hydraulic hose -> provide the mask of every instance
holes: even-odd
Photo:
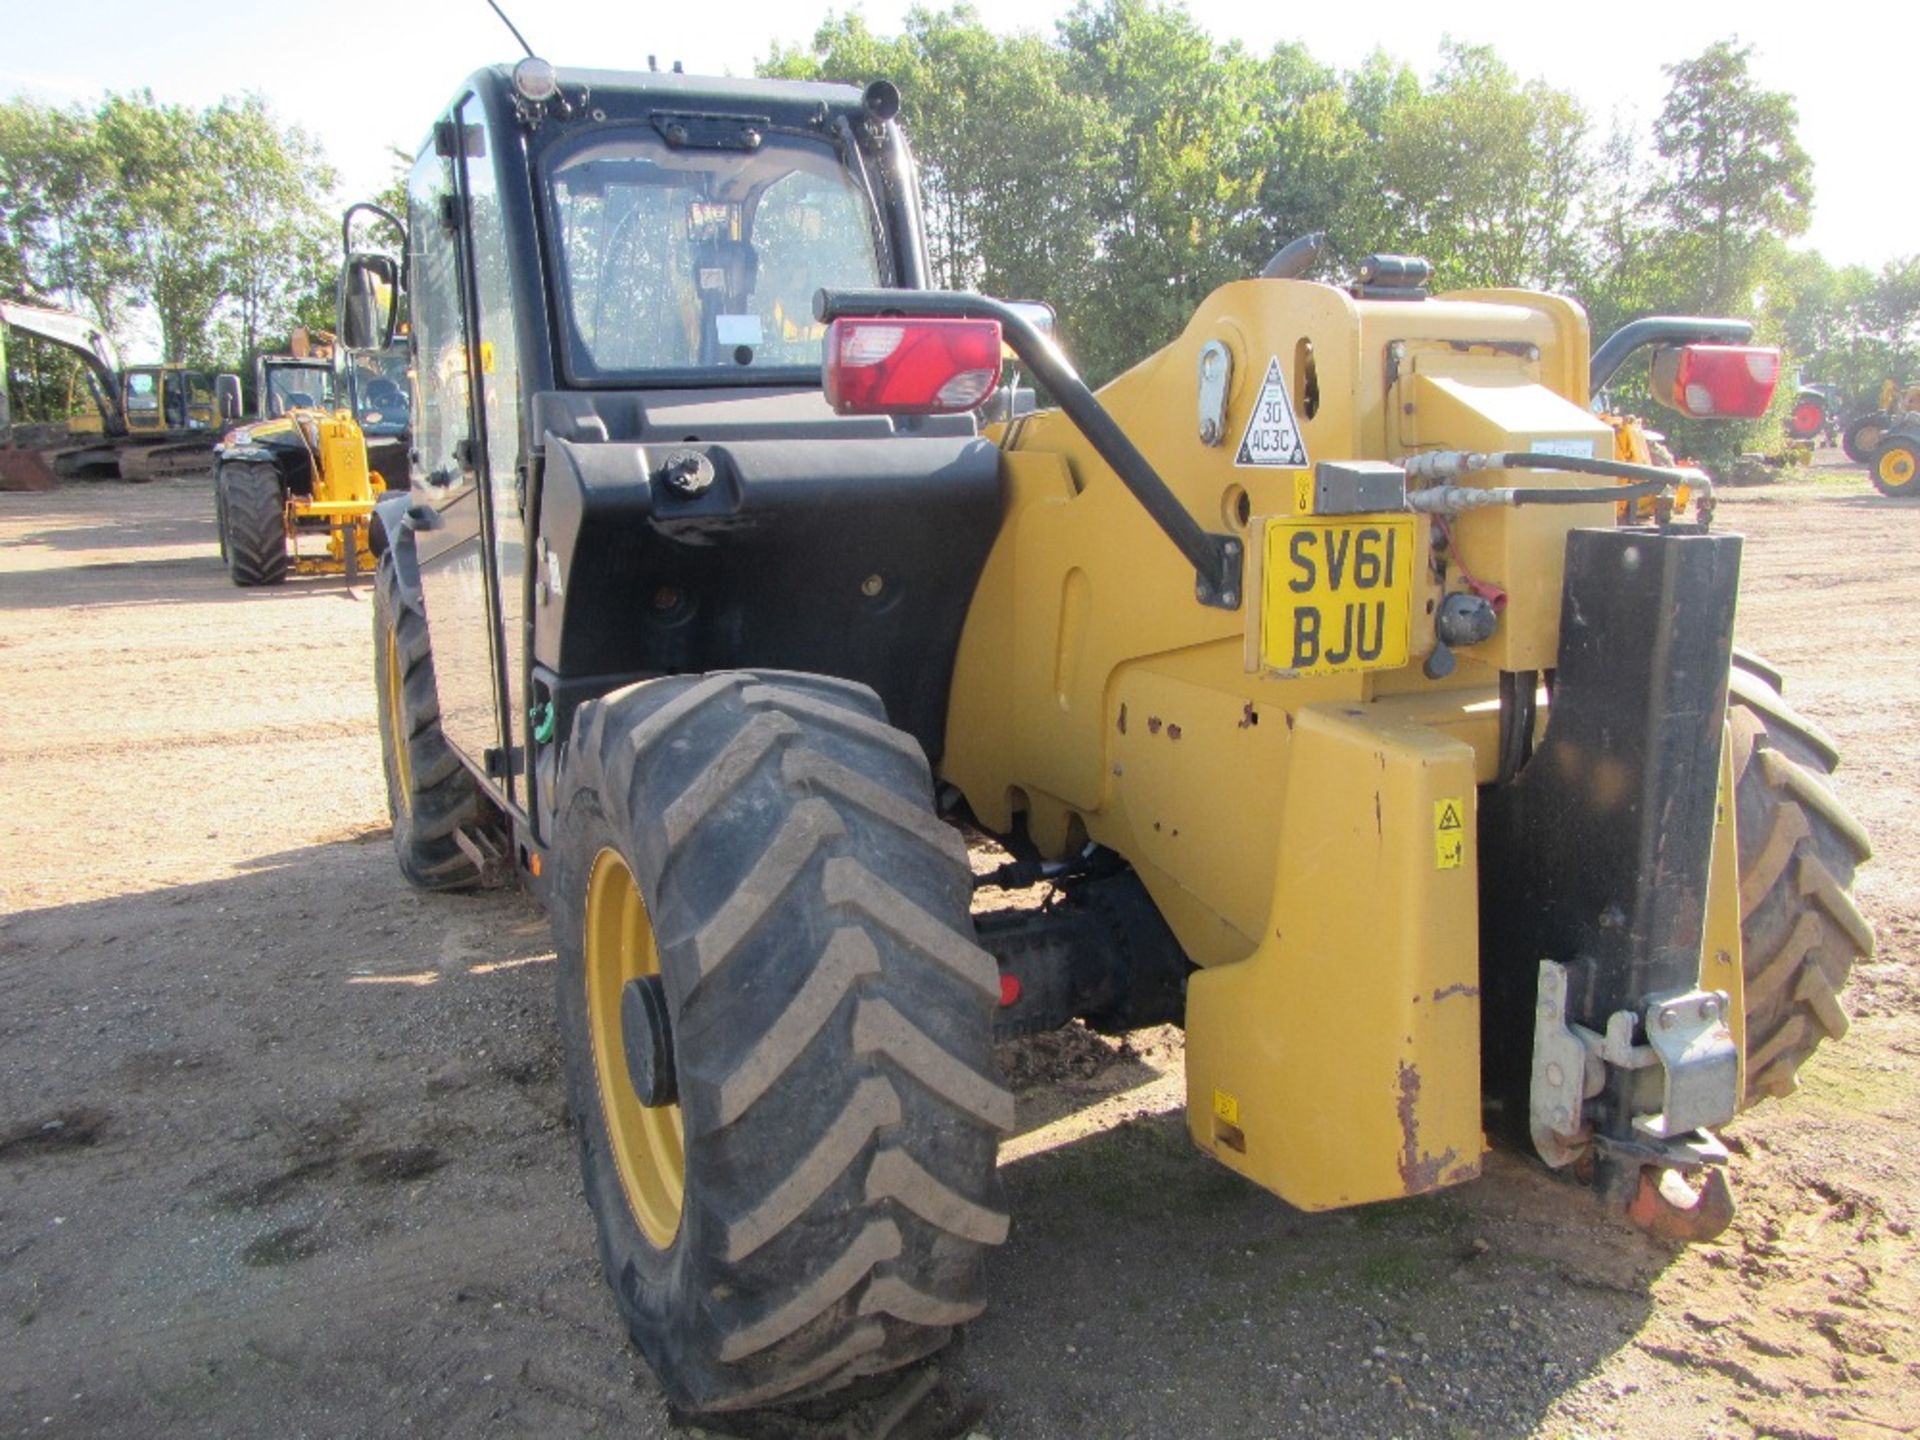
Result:
[[[1700,493],[1699,509],[1703,519],[1711,512],[1713,491],[1711,479],[1695,468],[1649,466],[1599,458],[1535,452],[1476,452],[1442,451],[1409,456],[1403,463],[1409,482],[1441,482],[1490,470],[1522,469],[1590,474],[1633,483],[1573,489],[1534,487],[1468,487],[1439,484],[1408,491],[1408,507],[1419,513],[1449,513],[1492,506],[1567,505],[1636,501],[1686,485]]]

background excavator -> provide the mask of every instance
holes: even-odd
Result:
[[[71,351],[78,361],[69,391],[69,416],[65,421],[17,428],[15,444],[39,451],[52,471],[61,477],[141,480],[206,471],[218,433],[242,414],[240,377],[177,364],[122,365],[113,342],[103,328],[75,312],[0,301],[0,323]]]

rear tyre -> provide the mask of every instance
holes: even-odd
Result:
[[[415,886],[432,891],[473,887],[481,881],[481,870],[459,845],[456,834],[480,820],[482,797],[472,775],[460,762],[442,732],[432,654],[425,615],[408,603],[402,589],[396,558],[390,548],[379,562],[373,608],[376,689],[385,776],[396,857],[402,873]]]
[[[1842,449],[1849,459],[1861,465],[1870,464],[1885,435],[1890,418],[1885,412],[1874,412],[1849,421],[1842,433]]]
[[[222,464],[217,471],[218,509],[224,517],[224,553],[232,583],[245,588],[283,583],[289,569],[285,514],[285,493],[278,475],[271,465],[252,463]]]
[[[1872,483],[1882,495],[1892,498],[1907,498],[1920,494],[1920,441],[1904,436],[1894,436],[1883,441],[1875,455],[1869,473]]]
[[[1746,1021],[1746,1106],[1794,1091],[1798,1071],[1824,1040],[1844,1035],[1849,1021],[1838,997],[1856,962],[1873,954],[1874,934],[1851,895],[1856,869],[1872,855],[1868,836],[1828,785],[1839,755],[1832,739],[1788,707],[1769,668],[1736,654],[1729,708],[1739,844]]]
[[[216,523],[219,557],[223,565],[227,563],[229,550],[227,531],[227,517],[224,490],[216,478],[214,489],[216,508]]]
[[[582,706],[561,760],[553,908],[568,1094],[603,1265],[631,1334],[674,1404],[693,1411],[738,1409],[825,1392],[928,1355],[982,1309],[982,1262],[1008,1229],[994,1161],[1014,1108],[990,1051],[998,969],[971,938],[971,876],[962,839],[933,814],[930,770],[915,741],[890,726],[870,689],[823,677],[773,672],[666,678],[628,687]]]

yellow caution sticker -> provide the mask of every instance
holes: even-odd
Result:
[[[1460,868],[1464,862],[1465,838],[1465,808],[1462,799],[1455,797],[1434,801],[1434,828],[1436,867],[1440,869]]]
[[[1216,1117],[1230,1125],[1239,1126],[1238,1098],[1216,1088],[1213,1092],[1213,1109]]]

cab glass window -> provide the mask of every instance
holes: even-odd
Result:
[[[559,251],[556,269],[568,330],[568,369],[577,380],[613,379],[658,372],[691,372],[695,378],[816,378],[823,329],[811,318],[812,295],[823,286],[875,286],[884,282],[866,195],[830,145],[772,136],[755,151],[670,147],[651,129],[596,137],[548,166],[547,186]]]
[[[463,445],[470,435],[467,343],[462,306],[459,258],[452,232],[442,224],[441,203],[454,192],[451,162],[429,142],[409,175],[409,310],[415,367],[411,376],[412,462],[414,479],[440,491],[472,484],[471,462]]]

